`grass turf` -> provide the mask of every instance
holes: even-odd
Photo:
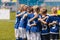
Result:
[[[0,40],[15,40],[14,31],[14,21],[10,21],[13,20],[15,20],[15,12],[11,12],[10,16],[10,20],[0,20]]]

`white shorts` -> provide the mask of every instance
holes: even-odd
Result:
[[[18,40],[19,36],[19,29],[15,29],[15,36]]]
[[[27,32],[27,40],[41,40],[41,38],[40,33],[36,33],[32,32],[28,33],[30,32]]]
[[[19,34],[20,36],[18,37],[25,38],[26,38],[26,29],[25,29],[21,27],[19,27]]]

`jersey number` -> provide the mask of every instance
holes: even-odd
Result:
[[[46,30],[47,29],[47,25],[44,25],[44,27],[42,27],[42,30]]]

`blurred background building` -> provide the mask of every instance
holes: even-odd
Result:
[[[2,8],[4,4],[5,8],[8,8],[12,10],[10,11],[16,11],[17,4],[19,7],[19,4],[25,4],[31,6],[36,5],[40,5],[38,6],[46,4],[45,5],[48,7],[56,6],[60,6],[60,0],[0,0],[0,8]]]

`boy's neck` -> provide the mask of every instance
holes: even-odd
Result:
[[[53,13],[52,16],[57,16],[57,13]]]

